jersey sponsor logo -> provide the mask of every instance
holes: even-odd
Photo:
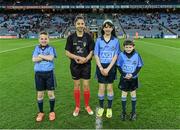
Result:
[[[112,59],[113,57],[113,52],[109,51],[102,51],[100,54],[101,59]]]
[[[124,64],[122,68],[124,72],[129,73],[133,73],[134,69],[134,67],[135,66],[131,65]]]
[[[77,46],[76,49],[78,54],[82,54],[83,52],[83,48],[82,48],[79,46]]]
[[[83,42],[83,45],[85,48],[87,44],[85,43],[87,42]]]

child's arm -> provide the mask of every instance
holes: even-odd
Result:
[[[121,75],[124,77],[126,76],[126,75],[125,71],[124,73],[121,67],[119,66],[117,66],[118,69]]]
[[[103,76],[108,76],[104,73],[104,69],[101,64],[100,61],[99,57],[96,55],[95,56],[96,63],[100,71]]]
[[[141,69],[141,67],[137,67],[134,73],[132,73],[132,77],[133,77],[138,74]]]
[[[115,63],[117,59],[117,55],[115,55],[112,59],[111,63],[109,65],[105,70],[105,72],[108,76],[108,73],[112,67]]]
[[[90,52],[86,58],[86,59],[85,63],[91,59],[93,55],[93,51],[90,51]]]
[[[83,57],[79,56],[76,55],[66,50],[66,56],[70,58],[71,59],[75,60],[76,62],[76,63],[80,64],[84,64],[82,63],[85,62],[87,59]]]
[[[34,62],[39,62],[43,60],[43,59],[38,56],[39,57],[33,57],[32,60]]]
[[[38,57],[40,57],[42,59],[49,61],[53,61],[54,57],[53,55],[40,55],[42,54],[38,55]]]

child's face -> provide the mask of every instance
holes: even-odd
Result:
[[[106,24],[103,29],[104,33],[104,34],[109,35],[111,35],[111,33],[113,29],[112,27],[107,24]]]
[[[49,38],[48,35],[47,35],[42,34],[42,36],[41,34],[39,38],[39,42],[42,46],[46,46],[49,42]]]
[[[75,24],[76,30],[79,32],[83,32],[85,27],[85,23],[83,19],[78,19]]]
[[[129,54],[130,53],[134,50],[135,46],[131,45],[125,45],[124,48],[125,52]]]

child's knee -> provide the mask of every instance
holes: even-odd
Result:
[[[37,99],[39,100],[43,100],[44,96],[44,92],[38,92],[37,95]]]
[[[48,95],[49,99],[54,99],[55,98],[54,91],[48,91]]]
[[[123,97],[127,97],[127,95],[128,93],[124,91],[123,90],[121,96]]]
[[[133,91],[129,94],[131,94],[131,97],[136,97],[136,91]]]

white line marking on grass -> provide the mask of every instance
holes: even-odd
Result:
[[[103,129],[103,122],[102,117],[98,117],[96,116],[98,111],[98,109],[100,108],[96,107],[96,111],[95,115],[96,113],[95,117],[96,117],[95,122],[95,126],[96,130],[100,130]]]
[[[155,46],[163,47],[172,49],[176,50],[180,50],[180,48],[171,47],[169,46],[156,44],[152,44],[151,42],[140,41],[138,42],[143,42],[150,45]]]
[[[27,46],[16,48],[10,49],[2,51],[0,51],[0,54],[8,52],[15,51],[21,49],[32,47],[38,45],[36,44],[34,45]],[[62,41],[66,39],[61,39],[63,40],[58,40],[50,42],[51,43],[57,42],[58,41]]]

